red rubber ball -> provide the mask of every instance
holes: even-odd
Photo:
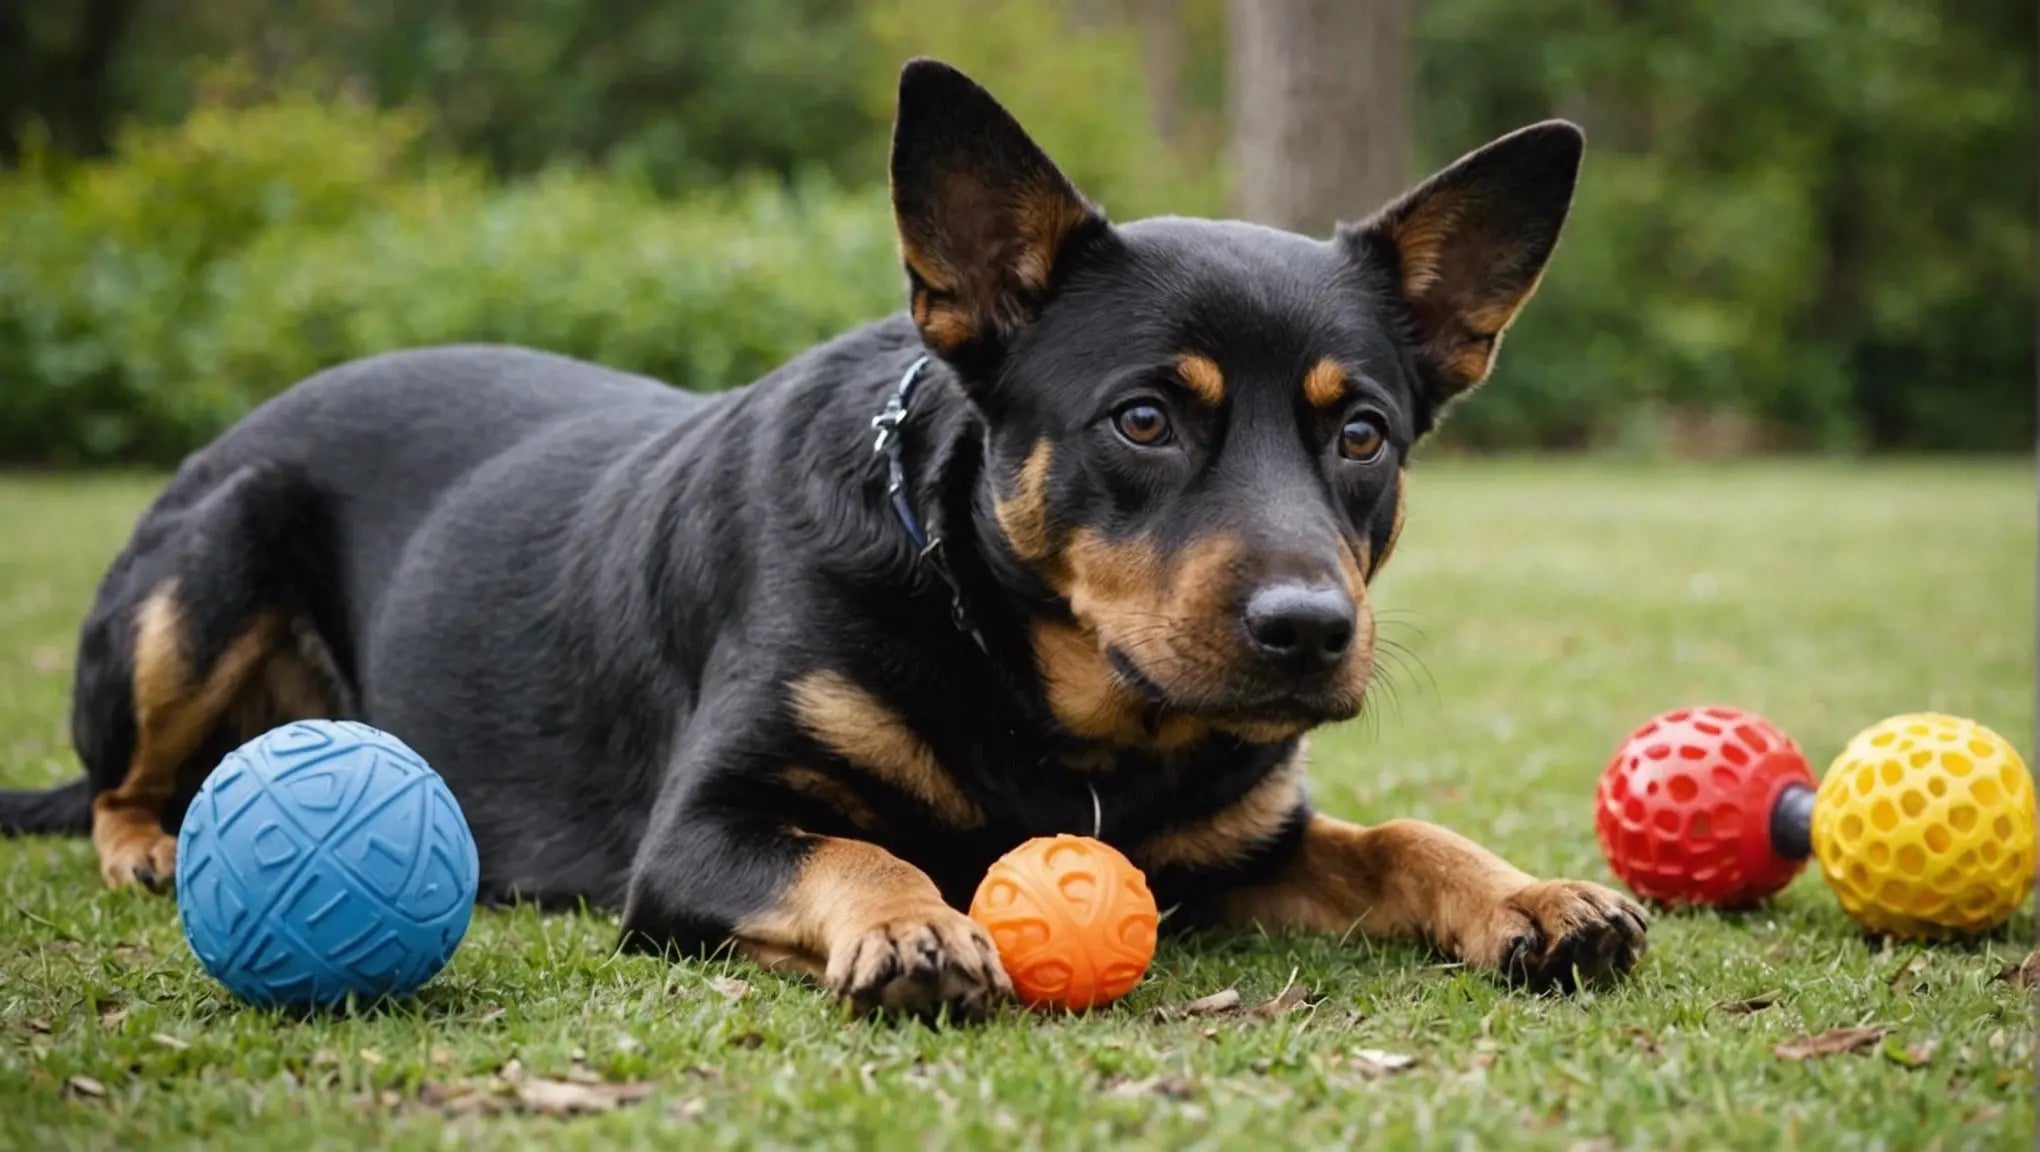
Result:
[[[1639,895],[1667,903],[1747,908],[1785,887],[1807,862],[1777,854],[1771,843],[1770,816],[1780,794],[1792,784],[1818,787],[1803,754],[1788,736],[1760,716],[1733,708],[1709,707],[1669,711],[1638,728],[1617,748],[1596,789],[1596,830],[1603,852],[1616,875]]]

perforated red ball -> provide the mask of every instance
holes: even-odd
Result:
[[[1799,747],[1778,728],[1758,715],[1727,707],[1679,709],[1656,717],[1633,732],[1617,750],[1604,771],[1596,796],[1596,830],[1603,852],[1616,875],[1639,895],[1671,904],[1703,904],[1722,907],[1748,907],[1782,889],[1807,862],[1781,855],[1772,844],[1771,815],[1781,793],[1796,784],[1811,789],[1818,786]]]

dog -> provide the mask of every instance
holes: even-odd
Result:
[[[990,93],[944,63],[915,59],[901,73],[889,171],[909,308],[806,352],[750,386],[712,397],[529,349],[465,346],[397,352],[325,370],[269,401],[182,464],[107,572],[80,635],[72,731],[86,776],[44,792],[0,796],[0,825],[10,832],[89,832],[108,886],[168,884],[182,810],[222,754],[271,726],[302,717],[357,717],[404,738],[447,778],[477,838],[484,900],[616,905],[630,946],[685,954],[731,947],[771,968],[803,972],[863,1010],[962,1017],[989,1011],[1012,993],[992,941],[961,909],[994,859],[1037,834],[1096,833],[1143,868],[1172,928],[1243,926],[1420,939],[1452,958],[1534,987],[1565,989],[1630,971],[1647,942],[1642,909],[1602,885],[1534,878],[1459,835],[1416,820],[1362,827],[1313,811],[1305,793],[1305,733],[1360,712],[1373,669],[1375,627],[1367,590],[1397,546],[1409,452],[1489,371],[1504,330],[1536,288],[1570,208],[1584,137],[1560,120],[1524,128],[1473,152],[1327,241],[1239,222],[1162,218],[1117,226],[1079,192]]]

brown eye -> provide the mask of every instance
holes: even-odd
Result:
[[[1148,403],[1135,403],[1122,408],[1115,414],[1114,423],[1119,434],[1132,444],[1144,447],[1154,447],[1166,443],[1171,435],[1171,425],[1166,413],[1156,405]]]
[[[1339,453],[1347,459],[1360,462],[1370,462],[1379,457],[1386,444],[1385,434],[1376,420],[1370,417],[1356,417],[1343,426],[1339,441]]]

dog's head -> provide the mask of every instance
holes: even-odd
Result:
[[[903,70],[890,173],[913,318],[929,348],[953,366],[989,425],[989,505],[1003,546],[1069,607],[1067,616],[1035,625],[1034,648],[1054,711],[1078,735],[1162,745],[1213,727],[1269,740],[1357,713],[1372,667],[1374,628],[1366,584],[1389,558],[1403,519],[1403,461],[1447,405],[1486,378],[1503,331],[1535,288],[1569,208],[1583,145],[1579,131],[1558,121],[1523,129],[1463,158],[1369,218],[1325,241],[1242,223],[1160,218],[1116,227],[1082,196],[988,93],[947,65],[917,60]]]

